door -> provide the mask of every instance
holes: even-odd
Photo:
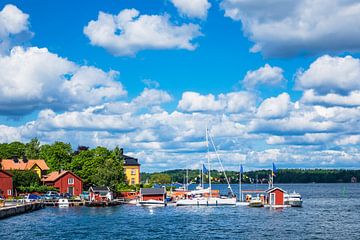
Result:
[[[74,193],[74,187],[68,187],[68,193],[72,195],[73,197]]]
[[[275,193],[270,193],[270,205],[275,205],[275,201],[276,201],[275,197]]]

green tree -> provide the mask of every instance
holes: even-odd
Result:
[[[73,152],[71,145],[69,143],[57,142],[53,143],[55,144],[49,145],[42,145],[40,149],[40,158],[44,159],[52,170],[70,169],[69,168],[72,160],[72,156]]]
[[[40,155],[40,143],[38,139],[36,138],[32,138],[30,142],[26,144],[25,149],[25,153],[28,159],[39,159]]]
[[[13,184],[17,189],[21,187],[28,187],[34,185],[38,185],[40,184],[40,180],[38,176],[35,172],[28,170],[30,171],[11,171],[11,172],[13,175]]]
[[[153,174],[150,178],[150,182],[152,183],[163,184],[167,184],[171,183],[171,176],[169,174],[161,173],[157,173]]]

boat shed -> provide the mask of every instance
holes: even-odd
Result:
[[[282,189],[278,187],[272,187],[274,188],[270,188],[267,190],[266,191],[268,202],[269,205],[272,206],[276,206],[274,205],[280,206],[284,205],[284,197],[285,191]]]
[[[113,195],[109,187],[99,187],[93,186],[95,187],[90,187],[88,191],[89,193],[89,198],[91,202],[108,202],[113,200]]]
[[[153,200],[164,201],[165,201],[166,197],[166,191],[165,187],[161,187],[163,188],[141,188],[140,191],[141,201]]]

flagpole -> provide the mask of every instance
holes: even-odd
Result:
[[[241,184],[242,174],[240,169],[239,180],[239,202],[242,202],[242,187],[241,185],[242,183]],[[240,168],[241,170],[241,165]]]
[[[273,188],[274,174],[274,168],[272,165],[272,169],[271,180],[271,188]]]

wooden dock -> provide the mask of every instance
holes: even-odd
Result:
[[[21,214],[38,210],[44,208],[45,204],[40,202],[35,202],[31,203],[25,203],[13,205],[2,207],[0,209],[0,219],[1,219],[9,217],[14,216]]]
[[[85,205],[85,201],[81,200],[67,200],[69,201],[69,205],[70,207],[83,206]],[[57,199],[55,200],[47,200],[42,202],[47,206],[58,206],[58,204],[59,204]]]

